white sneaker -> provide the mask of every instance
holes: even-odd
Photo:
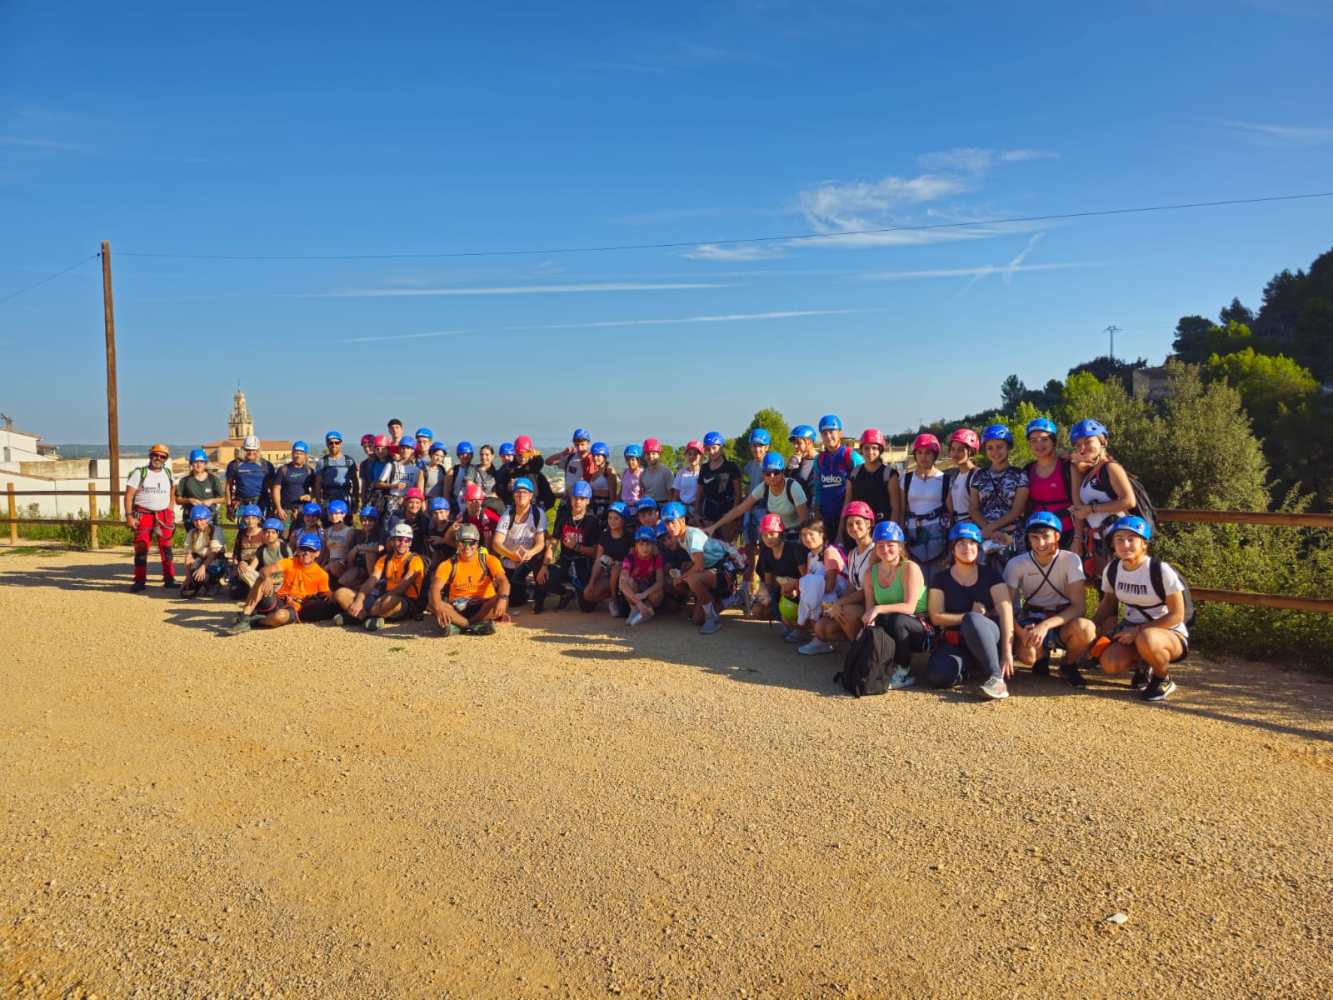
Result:
[[[909,668],[899,667],[894,670],[890,680],[890,688],[894,690],[900,690],[914,685],[915,681],[911,673]]]
[[[999,700],[1007,698],[1009,694],[1006,683],[1000,675],[991,675],[981,686],[981,691],[988,698],[994,700]]]
[[[805,655],[819,655],[834,652],[834,647],[830,644],[816,637],[798,647],[798,653]]]
[[[641,623],[644,618],[639,610],[635,609],[628,614],[627,624],[631,626],[635,626]]]

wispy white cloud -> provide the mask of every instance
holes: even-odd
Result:
[[[1026,245],[1005,267],[1003,273],[1003,280],[1006,285],[1010,285],[1014,273],[1022,269],[1023,263],[1037,243],[1044,237],[1045,231],[1035,233],[1030,237]]]
[[[532,329],[552,330],[567,329],[583,329],[691,324],[744,322],[790,319],[821,316],[844,315],[862,311],[855,309],[837,309],[833,310],[796,310],[714,315],[702,315],[678,318],[614,320],[574,323],[513,326],[506,328],[511,330]]]
[[[0,146],[43,151],[64,152],[81,152],[83,148],[74,143],[48,139],[5,135],[0,137]]]
[[[1241,121],[1226,121],[1222,123],[1233,129],[1284,144],[1305,146],[1320,145],[1333,141],[1333,126],[1300,126],[1272,123],[1265,123]]]
[[[895,281],[944,278],[983,277],[994,275],[1010,275],[1021,272],[1036,272],[1098,267],[1105,266],[1105,262],[1090,261],[1086,262],[1065,262],[1027,265],[1017,264],[984,265],[973,267],[873,272],[863,275],[864,279],[882,281]]]
[[[918,159],[920,166],[927,171],[961,171],[973,174],[983,173],[990,168],[995,153],[991,149],[971,147],[961,147],[953,149],[922,154]]]
[[[389,341],[425,339],[457,336],[469,332],[465,330],[445,330],[411,334],[400,334],[377,336],[367,336],[341,339],[339,343],[367,343]]]
[[[755,244],[732,246],[724,246],[716,244],[702,244],[680,255],[689,259],[699,260],[740,262],[773,259],[783,256],[785,251],[780,245],[762,244]]]
[[[427,296],[475,296],[596,293],[708,289],[735,287],[729,283],[706,282],[682,282],[660,283],[636,282],[602,282],[579,284],[495,286],[489,287],[397,288],[348,289],[324,293],[317,297],[404,297]]]
[[[1061,158],[1059,153],[1038,149],[1021,149],[1001,150],[997,155],[998,161],[1006,163],[1014,163],[1035,160],[1052,160]]]

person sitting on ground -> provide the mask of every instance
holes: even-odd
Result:
[[[817,514],[811,514],[802,525],[800,531],[801,541],[807,551],[805,570],[798,583],[799,598],[796,627],[809,635],[809,640],[797,648],[802,655],[817,655],[833,652],[833,646],[814,635],[815,625],[827,607],[835,603],[847,589],[848,582],[846,557],[842,549],[830,539],[823,519]]]
[[[1109,645],[1099,639],[1101,669],[1110,676],[1134,669],[1131,685],[1148,702],[1164,701],[1178,687],[1170,676],[1169,664],[1183,660],[1189,653],[1188,623],[1193,605],[1182,577],[1171,565],[1148,553],[1152,530],[1142,517],[1134,515],[1120,517],[1109,531],[1116,558],[1103,570],[1102,597],[1093,618],[1101,634],[1110,639]],[[1118,604],[1124,608],[1124,618],[1116,622]]]
[[[358,501],[359,481],[357,464],[352,457],[343,452],[343,441],[341,433],[330,429],[325,436],[326,453],[316,463],[314,469],[314,500],[327,507],[332,501],[342,501],[348,510],[354,509]]]
[[[480,485],[471,482],[464,492],[464,506],[454,523],[451,533],[462,524],[470,524],[477,528],[480,534],[481,545],[489,549],[493,548],[493,535],[502,515],[486,505],[487,499]],[[457,544],[452,534],[446,539],[452,544]]]
[[[297,555],[265,566],[234,623],[226,632],[233,635],[255,628],[275,628],[298,622],[316,622],[334,617],[338,609],[331,599],[327,573],[317,562],[321,545],[319,537],[311,532],[297,538]]]
[[[1034,676],[1048,676],[1052,650],[1065,649],[1059,671],[1073,687],[1084,688],[1086,684],[1077,665],[1096,637],[1094,624],[1083,614],[1086,583],[1081,561],[1077,555],[1059,547],[1063,526],[1058,514],[1040,510],[1028,518],[1026,525],[1027,551],[1012,559],[1005,568],[1004,575],[1015,610],[1014,649],[1017,662],[1031,666]]]
[[[672,470],[661,462],[662,446],[658,438],[650,437],[643,441],[644,465],[641,474],[641,487],[642,495],[652,497],[659,506],[672,499],[671,494],[674,476]]]
[[[300,509],[302,505],[313,500],[315,485],[314,469],[308,460],[308,445],[299,439],[292,444],[291,459],[277,469],[270,487],[270,497],[274,514],[295,528],[300,522]]]
[[[889,637],[892,644],[891,658],[895,665],[889,688],[897,690],[913,685],[910,660],[913,653],[930,650],[934,632],[928,616],[928,596],[923,572],[920,566],[906,557],[905,534],[896,522],[882,521],[873,527],[875,562],[867,568],[863,580],[864,611],[860,620],[863,627],[880,627]]]
[[[593,442],[589,450],[590,470],[585,477],[592,490],[590,509],[593,515],[604,524],[607,510],[611,504],[619,496],[619,483],[617,474],[609,460],[609,450],[605,442]]]
[[[645,496],[640,499],[635,511],[635,518],[639,527],[646,527],[652,529],[656,535],[661,521],[661,509],[655,499],[649,496]]]
[[[226,505],[226,489],[221,477],[207,469],[207,453],[202,449],[196,448],[191,451],[189,457],[189,471],[176,483],[176,495],[181,506],[180,517],[182,523],[188,525],[192,519],[192,511],[195,506],[207,506],[216,514],[216,508]]]
[[[557,610],[564,610],[575,597],[579,597],[581,610],[590,611],[594,607],[581,597],[591,577],[592,560],[596,553],[601,534],[601,526],[589,510],[591,499],[591,485],[580,478],[571,484],[570,492],[558,509],[552,531],[553,540],[547,543],[544,563],[535,576],[534,610],[539,610],[545,595],[552,592],[560,594]],[[558,545],[559,555],[555,556],[552,550]]]
[[[655,534],[652,529],[640,527],[635,533],[633,548],[623,561],[618,581],[620,602],[624,609],[628,625],[635,626],[652,617],[663,603],[665,596],[665,580],[663,559],[658,547]]]
[[[450,538],[450,532],[454,524],[448,500],[443,497],[433,497],[428,502],[428,520],[426,529],[422,533],[420,550],[426,563],[428,579],[434,567],[453,556],[455,549]]]
[[[300,505],[299,510],[291,512],[294,522],[288,533],[287,542],[292,548],[296,548],[296,539],[300,534],[312,532],[320,536],[322,544],[324,539],[323,511],[320,505],[312,500]]]
[[[347,501],[340,499],[334,499],[328,503],[327,517],[329,525],[325,533],[321,562],[330,576],[331,586],[340,586],[343,577],[354,564],[353,548],[357,541],[357,530],[346,520],[349,513]]]
[[[917,435],[912,445],[913,465],[903,476],[901,490],[905,520],[903,525],[911,559],[928,569],[938,564],[947,551],[950,522],[950,502],[954,473],[940,471],[936,464],[941,450],[938,438],[929,432]]]
[[[749,495],[711,526],[703,529],[711,535],[761,505],[770,513],[778,515],[789,537],[794,538],[800,527],[808,518],[810,510],[809,499],[798,479],[789,477],[784,473],[785,464],[781,454],[771,451],[765,457],[763,463],[764,482],[753,489]]]
[[[768,605],[770,619],[780,618],[785,625],[783,641],[795,643],[805,641],[804,633],[794,627],[797,602],[799,598],[799,583],[806,551],[798,542],[788,537],[780,517],[775,512],[764,515],[759,527],[761,547],[757,564],[757,571],[764,588],[761,599]],[[789,608],[789,614],[783,612]]]
[[[546,512],[533,502],[535,488],[532,480],[527,477],[520,477],[511,484],[515,503],[500,519],[492,539],[492,547],[501,557],[511,586],[511,607],[520,607],[528,600],[528,578],[540,569],[545,556],[546,526]]]
[[[595,553],[590,580],[584,591],[580,606],[593,606],[605,599],[609,599],[611,616],[617,618],[619,586],[618,578],[625,558],[634,544],[633,535],[627,527],[626,506],[618,500],[610,504],[606,512],[606,529],[600,536]]]
[[[159,551],[164,589],[176,585],[172,548],[177,500],[171,472],[166,466],[169,459],[169,448],[164,444],[156,443],[150,446],[148,465],[135,468],[129,474],[123,500],[125,519],[131,532],[134,555],[132,591],[143,591],[147,585],[148,548],[155,541]]]
[[[248,586],[243,598],[249,594],[254,586],[262,580],[261,575],[266,568],[277,565],[293,556],[293,551],[283,536],[284,523],[276,517],[270,516],[262,521],[263,543],[258,552],[258,563],[253,576],[243,576]],[[282,571],[279,567],[270,574],[272,586],[275,590],[282,582]]]
[[[446,637],[461,633],[473,635],[492,635],[495,630],[495,622],[503,618],[507,612],[509,596],[509,583],[499,560],[480,546],[480,532],[471,523],[458,526],[455,538],[456,554],[438,565],[433,573],[429,602],[430,612]]]
[[[983,530],[973,522],[954,524],[949,533],[951,565],[936,571],[930,580],[928,596],[929,617],[941,637],[927,665],[927,682],[936,689],[951,688],[975,676],[981,678],[981,692],[990,700],[1008,698],[1006,680],[1013,674],[1013,611],[1008,589],[999,575],[988,563],[979,562]]]
[[[350,588],[355,588],[370,575],[379,556],[385,551],[387,536],[384,530],[383,519],[375,506],[368,504],[360,510],[360,526],[351,551],[350,565],[340,579],[340,586]]]
[[[980,449],[980,438],[974,430],[964,427],[951,432],[948,441],[948,456],[953,465],[948,507],[953,523],[971,520],[971,475],[978,467],[973,458]]]
[[[1027,503],[1029,490],[1027,475],[1009,464],[1009,457],[1013,444],[1013,434],[1005,424],[992,424],[982,432],[982,441],[989,463],[987,468],[977,470],[971,477],[971,520],[980,527],[983,536],[982,555],[1002,571],[1006,563],[1021,550],[1024,543],[1019,528]]]
[[[452,463],[446,444],[434,441],[429,447],[427,457],[424,465],[418,462],[419,468],[416,487],[421,490],[428,500],[439,497],[449,499],[451,495]]]
[[[698,485],[699,493],[698,513],[701,526],[714,528],[709,534],[729,543],[738,531],[738,518],[729,518],[725,516],[740,504],[743,481],[740,467],[725,455],[725,440],[719,432],[713,431],[704,435],[703,442],[706,460],[701,466]]]
[[[721,627],[720,609],[729,609],[739,603],[736,587],[739,571],[743,566],[743,558],[729,546],[699,528],[687,525],[684,506],[674,501],[665,506],[663,521],[667,532],[679,540],[691,557],[690,566],[683,571],[683,579],[695,598],[693,618],[701,635],[715,634]]]
[[[224,475],[228,511],[234,517],[237,509],[244,504],[255,504],[265,511],[269,510],[272,498],[269,490],[276,471],[269,461],[260,457],[260,439],[252,434],[243,438],[241,456],[228,463]]]
[[[392,530],[399,524],[404,523],[412,527],[414,540],[413,550],[419,553],[424,550],[425,539],[429,529],[429,516],[426,510],[425,496],[419,488],[411,487],[405,491],[400,509],[387,515],[384,520],[384,529],[386,536],[391,537]]]
[[[244,504],[237,510],[237,519],[241,526],[236,535],[231,559],[229,596],[236,600],[244,599],[257,579],[260,567],[260,550],[264,546],[266,533],[261,524],[262,516],[259,506],[252,504]]]
[[[823,604],[823,613],[814,623],[814,638],[831,648],[830,644],[837,641],[854,639],[861,629],[865,603],[863,584],[866,571],[874,559],[875,549],[871,534],[875,513],[866,501],[852,500],[844,510],[843,516],[846,533],[854,544],[846,557],[846,590],[831,603]],[[897,523],[883,521],[879,523]]]
[[[693,596],[686,575],[692,570],[694,561],[691,553],[686,549],[684,535],[676,536],[665,530],[665,525],[659,525],[661,532],[657,536],[664,567],[666,599],[663,606],[664,610],[684,609],[688,607]],[[687,514],[685,523],[689,523]]]
[[[373,632],[383,628],[387,621],[419,616],[421,609],[420,601],[425,574],[423,559],[412,550],[413,530],[407,523],[399,523],[390,533],[390,551],[377,560],[368,579],[356,590],[344,587],[337,590],[333,596],[341,611],[334,619],[335,624],[341,625],[356,621],[362,622],[366,630]]]
[[[846,492],[846,505],[859,501],[869,505],[873,513],[870,526],[887,519],[900,524],[902,517],[902,498],[897,470],[882,461],[883,452],[888,444],[882,432],[875,428],[867,428],[859,440],[859,450],[864,461],[851,475]],[[842,514],[845,520],[847,506]]]
[[[185,544],[185,562],[180,594],[184,598],[192,598],[202,591],[214,592],[224,580],[227,568],[224,532],[222,526],[213,520],[213,508],[200,504],[191,509],[189,517],[191,526],[186,535]]]

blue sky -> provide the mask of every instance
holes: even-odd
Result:
[[[1235,293],[1252,306],[1274,271],[1303,266],[1333,243],[1333,199],[1130,216],[848,237],[849,230],[1333,190],[1333,5],[1302,1],[1119,6],[1090,13],[1081,5],[914,5],[770,3],[515,5],[364,4],[65,5],[0,3],[0,297],[113,243],[123,440],[216,438],[239,380],[265,437],[378,430],[388,415],[431,425],[442,438],[562,440],[576,423],[613,442],[652,433],[676,441],[716,428],[734,434],[760,405],[777,405],[793,423],[837,410],[849,426],[891,430],[992,405],[1008,372],[1036,386],[1107,347],[1103,327],[1119,325],[1118,353],[1161,358],[1181,313],[1213,313]],[[0,399],[19,424],[56,441],[98,441],[104,430],[100,278],[95,261],[0,306]],[[512,250],[680,242],[677,249],[387,260],[225,261],[130,254],[321,256]],[[719,239],[804,233],[824,238],[730,246]]]

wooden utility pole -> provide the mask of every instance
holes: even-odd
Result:
[[[106,355],[107,405],[111,509],[116,510],[116,497],[120,490],[117,378],[116,371],[115,329],[111,271],[111,254],[109,241],[101,241],[101,255],[102,266]]]

